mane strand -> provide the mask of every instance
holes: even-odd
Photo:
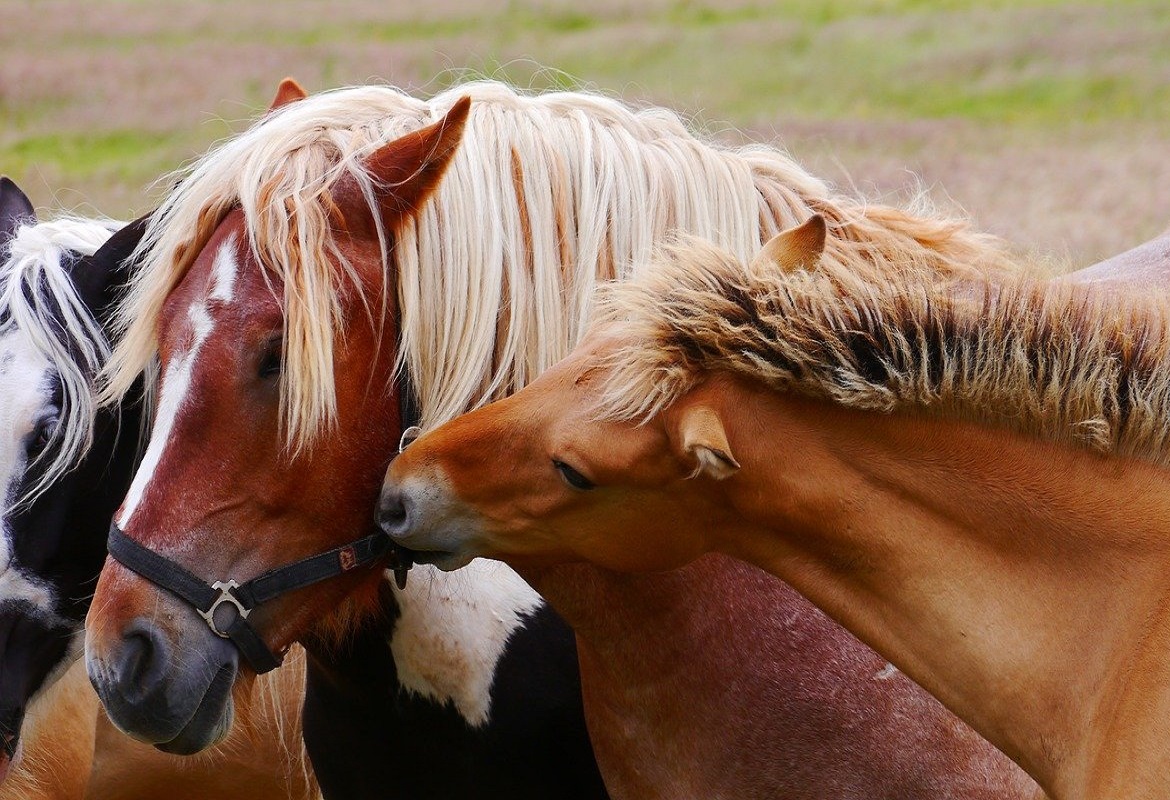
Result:
[[[110,346],[102,327],[79,297],[67,267],[78,258],[93,255],[123,223],[102,219],[65,218],[20,227],[10,243],[7,260],[0,266],[0,331],[20,330],[57,372],[62,386],[61,416],[40,468],[40,475],[14,503],[18,505],[33,500],[82,458],[92,442],[97,376],[110,357]]]
[[[758,381],[777,391],[791,391],[853,408],[885,413],[909,411],[993,424],[1100,452],[1139,457],[1164,465],[1170,463],[1170,338],[1164,304],[1139,297],[1120,298],[1082,285],[1054,285],[1019,275],[961,282],[929,265],[907,262],[890,273],[823,263],[814,271],[761,270],[706,242],[690,239],[662,248],[638,281],[607,287],[596,324],[615,333],[618,345],[603,358],[604,383],[598,413],[605,418],[638,419],[658,414],[713,373],[725,371]]]
[[[383,234],[384,270],[396,280],[399,313],[398,368],[409,371],[426,428],[516,389],[567,354],[586,329],[593,290],[602,281],[626,278],[672,230],[705,236],[744,258],[772,234],[820,212],[833,230],[825,261],[845,265],[862,261],[879,265],[920,257],[944,272],[1010,267],[1003,243],[923,207],[904,211],[835,193],[778,149],[761,146],[735,150],[693,136],[675,113],[659,108],[637,110],[600,95],[572,91],[527,95],[499,82],[481,81],[456,86],[426,101],[383,86],[354,87],[325,92],[282,107],[192,165],[155,215],[140,249],[143,264],[117,317],[122,338],[107,373],[106,401],[119,397],[156,353],[158,317],[164,300],[182,278],[220,220],[231,208],[242,208],[252,248],[268,274],[282,282],[286,324],[281,406],[289,446],[309,444],[335,417],[332,344],[343,331],[336,297],[357,280],[339,253],[328,222],[330,188],[345,175],[358,181],[372,210],[377,188],[362,168],[362,157],[382,144],[439,119],[459,98],[469,94],[473,102],[462,143],[439,187],[420,213],[390,240]]]

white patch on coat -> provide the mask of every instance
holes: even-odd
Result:
[[[450,702],[472,727],[487,724],[491,710],[491,692],[496,666],[510,638],[543,603],[542,598],[510,568],[498,561],[477,559],[457,572],[443,572],[426,564],[413,567],[405,591],[394,590],[402,613],[395,627],[391,648],[402,687],[440,703]]]
[[[169,445],[174,424],[187,398],[196,361],[202,346],[214,329],[215,323],[208,308],[211,298],[229,302],[233,293],[236,270],[235,234],[224,240],[215,258],[211,291],[207,298],[192,303],[188,310],[188,318],[192,327],[191,347],[184,353],[178,354],[168,365],[160,385],[158,407],[148,446],[118,516],[118,525],[125,531],[134,512],[140,504],[166,449]]]
[[[0,338],[0,436],[0,483],[6,508],[17,496],[28,465],[26,446],[29,437],[50,407],[52,396],[52,364],[22,331],[10,327]],[[55,618],[55,599],[48,585],[33,576],[26,575],[13,561],[13,536],[6,513],[0,525],[0,603],[18,602],[31,606]]]
[[[875,675],[875,679],[880,680],[886,680],[898,674],[898,669],[891,663],[887,662],[884,668]]]

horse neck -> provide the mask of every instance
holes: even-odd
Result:
[[[819,681],[821,673],[805,674],[811,647],[827,659],[842,658],[835,648],[841,642],[822,630],[828,624],[788,587],[752,566],[719,554],[710,554],[682,569],[656,574],[620,574],[582,563],[519,570],[577,633],[582,697],[594,752],[610,790],[617,796],[647,796],[698,787],[740,787],[750,785],[784,785],[785,775],[762,777],[758,770],[774,762],[783,771],[771,748],[779,734],[790,757],[802,740],[789,734],[790,726],[800,726],[799,700],[790,701],[785,682],[792,676],[807,683]],[[840,691],[840,686],[823,686],[825,692]]]
[[[613,677],[629,686],[663,677],[662,664],[678,663],[693,637],[705,637],[716,615],[709,613],[708,602],[721,593],[710,586],[718,585],[728,563],[724,557],[716,556],[690,567],[665,573],[638,575],[616,573],[585,563],[566,564],[548,568],[520,568],[520,573],[572,627],[581,641],[604,660]]]
[[[741,517],[739,528],[721,530],[719,548],[758,564],[788,581],[910,675],[1029,771],[1055,797],[1138,797],[1160,782],[1170,761],[1170,745],[1153,734],[1170,708],[1170,608],[1165,576],[1170,565],[1170,542],[1164,534],[1170,514],[1170,483],[1164,470],[1147,463],[1110,458],[964,422],[873,414],[718,380],[708,389],[710,400],[724,408],[731,445],[743,469],[719,488]]]

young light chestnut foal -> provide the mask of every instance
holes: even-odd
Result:
[[[397,541],[449,569],[483,554],[531,565],[578,559],[630,572],[670,569],[715,549],[749,561],[785,579],[914,678],[1024,767],[1056,799],[1161,797],[1170,755],[1164,720],[1170,701],[1170,627],[1165,576],[1170,565],[1170,478],[1166,471],[1170,334],[1162,301],[1078,283],[1012,280],[962,285],[912,262],[885,273],[818,264],[825,226],[817,218],[771,242],[749,267],[714,247],[691,241],[666,249],[640,279],[610,289],[593,332],[571,356],[515,395],[423,435],[390,466],[379,506],[382,525]]]

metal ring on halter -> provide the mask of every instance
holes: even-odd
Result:
[[[196,609],[197,613],[206,621],[213,633],[222,638],[230,638],[229,634],[220,629],[215,622],[215,614],[219,606],[225,602],[234,605],[240,618],[247,618],[251,609],[246,608],[231,591],[240,585],[235,581],[230,579],[226,582],[218,581],[211,584],[211,588],[221,592],[206,612]]]
[[[398,452],[401,453],[422,434],[422,428],[416,424],[407,428],[403,431],[400,439]]]

